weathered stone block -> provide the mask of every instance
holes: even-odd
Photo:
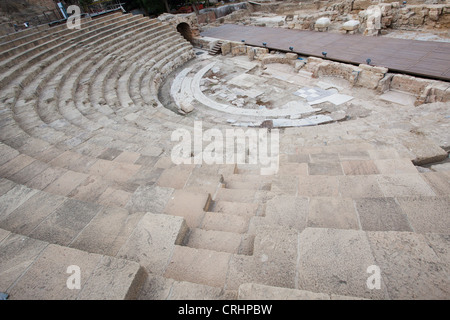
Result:
[[[315,23],[315,28],[326,28],[330,26],[331,25],[331,21],[330,19],[326,17],[322,17],[322,18],[317,19]]]
[[[426,87],[430,82],[430,80],[427,80],[405,75],[396,75],[392,78],[391,85],[391,89],[395,89],[401,91],[408,92],[416,95],[420,95],[421,93]]]
[[[117,257],[135,261],[146,268],[150,273],[162,275],[172,255],[176,245],[181,243],[188,229],[184,219],[183,218],[162,214],[157,214],[147,213],[141,220],[133,232],[128,240],[118,253]]]

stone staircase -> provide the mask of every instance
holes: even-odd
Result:
[[[192,46],[168,24],[139,16],[116,13],[96,19],[82,19],[82,30],[69,30],[62,26],[0,38],[0,256],[0,292],[7,292],[11,299],[263,299],[271,298],[320,299],[358,298],[387,299],[449,298],[448,249],[450,172],[419,172],[408,156],[394,149],[354,139],[324,146],[307,145],[316,141],[312,138],[303,143],[292,143],[299,135],[286,129],[281,142],[280,168],[276,175],[262,176],[258,165],[175,165],[169,156],[172,149],[171,132],[181,128],[193,132],[193,118],[180,116],[165,109],[158,100],[158,90],[165,76],[194,57]],[[366,286],[369,265],[378,265],[382,271],[382,289],[370,291]],[[70,264],[81,268],[82,289],[70,290],[66,285]],[[218,125],[203,123],[204,129]]]

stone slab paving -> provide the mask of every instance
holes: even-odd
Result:
[[[0,195],[4,195],[6,193],[16,186],[16,184],[9,180],[8,179],[0,178]]]
[[[205,230],[213,230],[230,232],[239,233],[244,233],[248,230],[249,222],[247,218],[237,215],[233,214],[226,214],[218,212],[206,212],[202,222],[201,228]]]
[[[35,161],[30,164],[10,177],[11,180],[17,182],[15,183],[24,184],[24,186],[27,182],[50,167],[50,165],[46,163],[39,161]]]
[[[188,229],[185,222],[182,218],[163,214],[146,213],[136,226],[132,233],[117,254],[117,257],[135,261],[144,266],[147,270],[153,274],[163,275],[174,252],[176,245],[181,244]]]
[[[277,287],[258,284],[252,283],[247,283],[240,286],[238,292],[238,299],[241,300],[363,300],[363,298],[354,297],[331,294],[318,293],[309,291]]]
[[[377,175],[378,182],[383,192],[387,196],[397,197],[408,196],[435,196],[434,192],[428,184],[422,179],[420,175],[416,174],[400,174],[394,175]]]
[[[342,165],[338,162],[319,162],[317,163],[309,163],[308,166],[308,171],[310,175],[335,176],[343,175]]]
[[[0,173],[2,177],[7,178],[11,177],[12,176],[16,173],[24,168],[36,160],[24,154],[21,154],[16,157],[12,159],[0,167]]]
[[[346,175],[372,175],[380,173],[372,160],[351,160],[349,161],[343,161],[341,162],[343,170]]]
[[[422,173],[421,176],[431,187],[436,194],[436,195],[441,196],[445,196],[449,194],[450,186],[450,177],[440,173],[441,172],[425,172],[427,173]]]
[[[67,171],[62,175],[48,185],[43,191],[55,194],[66,196],[68,195],[89,177],[87,174],[80,173],[72,171]]]
[[[235,300],[238,294],[232,291],[227,291],[220,288],[183,281],[176,281],[172,279],[159,276],[150,275],[145,283],[139,296],[139,300]]]
[[[221,231],[213,230],[205,230],[198,228],[191,230],[189,236],[186,246],[193,248],[202,249],[214,250],[219,252],[238,253],[241,246],[242,239],[242,235],[237,233]]]
[[[298,191],[298,195],[305,196],[322,196],[333,197],[339,195],[339,181],[337,176],[332,176],[319,175],[315,176],[303,176],[299,177]]]
[[[102,208],[96,204],[84,202],[72,199],[68,199],[43,221],[31,232],[29,236],[35,238],[60,245],[67,246],[71,243],[85,227]]]

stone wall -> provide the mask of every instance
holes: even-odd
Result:
[[[450,25],[450,4],[429,4],[411,5],[401,6],[398,1],[391,3],[383,3],[371,6],[359,13],[359,19],[361,23],[360,31],[367,35],[378,35],[385,29],[389,28],[396,29],[406,29],[427,27],[434,28],[448,28]]]
[[[26,0],[28,3],[32,5],[44,7],[50,10],[58,9],[56,3],[52,0]]]
[[[175,15],[173,14],[166,13],[159,16],[158,17],[159,20],[169,23],[175,30],[177,30],[177,26],[182,23],[184,23],[188,24],[190,28],[192,33],[192,37],[198,37],[200,33],[198,23],[197,16],[195,13],[183,14],[177,14]]]
[[[31,27],[47,23],[51,21],[61,19],[62,17],[54,2],[51,0],[0,0],[0,36],[15,32],[21,29],[25,29],[24,22],[28,22]],[[48,10],[54,10],[53,14]],[[45,10],[46,15],[42,14]]]
[[[399,75],[393,75],[391,80],[389,89],[397,90],[407,92],[413,94],[417,96],[416,105],[425,103],[440,102],[446,102],[450,101],[450,83],[442,81],[423,79],[411,76],[397,74]]]
[[[197,16],[197,20],[199,24],[211,23],[215,21],[216,21],[216,16],[214,12],[213,11],[209,11],[209,12],[202,13]]]

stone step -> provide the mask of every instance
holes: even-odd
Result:
[[[160,177],[157,182],[158,185],[162,187],[168,187],[176,189],[182,189],[186,186],[187,181],[190,176],[193,169],[193,165],[178,165],[173,167],[166,169],[161,173]]]
[[[2,275],[0,283],[0,291],[8,293],[10,300],[113,300],[136,299],[147,277],[147,273],[138,263],[103,255],[89,253],[79,250],[52,244],[13,233],[0,229],[0,239],[0,275]],[[79,287],[68,287],[79,283],[74,278],[78,273],[80,277]]]
[[[120,248],[127,240],[132,231],[142,218],[144,214],[140,212],[133,213],[106,202],[106,196],[102,197],[100,203],[105,202],[105,205],[82,201],[33,189],[2,179],[2,185],[11,189],[0,197],[1,208],[0,219],[0,227],[13,232],[51,243],[68,246],[90,252],[115,256]],[[117,196],[113,192],[110,196]]]
[[[237,297],[237,291],[225,290],[221,288],[205,285],[184,281],[176,281],[176,280],[155,275],[149,275],[146,282],[144,284],[138,299],[141,300],[235,300]]]
[[[243,233],[247,232],[249,225],[249,217],[240,216],[235,214],[229,214],[217,212],[206,212],[202,223],[201,228],[205,230],[212,230],[230,232],[239,233]]]
[[[450,162],[446,162],[444,163],[443,163],[431,165],[431,170],[438,172],[450,172]]]
[[[33,189],[28,188],[22,185],[16,185],[11,189],[0,197],[0,218],[3,218],[7,216],[16,209],[23,204],[29,199],[33,197],[38,191]]]
[[[443,171],[441,172],[431,172],[421,173],[420,175],[432,188],[436,195],[440,196],[444,196],[449,194],[450,186],[450,171]],[[446,176],[445,172],[449,173]]]
[[[345,142],[339,142],[339,144],[328,144],[325,146],[301,146],[295,149],[297,154],[311,154],[332,153],[345,155],[346,154],[350,154],[364,152],[370,153],[374,150],[380,150],[376,146],[362,140],[358,140],[361,142],[353,141],[351,143]],[[284,141],[288,141],[291,140],[295,141],[299,138],[297,134],[295,129],[291,130],[287,129],[283,138]],[[393,149],[389,149],[389,152],[396,151]]]
[[[16,68],[10,75],[11,77],[21,71],[30,70],[30,68],[26,69],[25,66],[29,65],[41,59],[42,63],[46,66],[53,62],[58,60],[58,57],[66,57],[71,55],[78,50],[80,50],[78,45],[72,45],[62,50],[58,54],[58,47],[45,51],[41,54],[35,56],[34,60],[27,60],[23,68]],[[106,40],[110,41],[114,41],[123,40],[123,36],[128,34],[124,32],[129,28],[122,28],[120,35],[118,35],[117,31],[113,31],[106,35],[101,33],[94,35],[89,38],[85,39],[90,45],[100,44]],[[41,72],[41,69],[36,69],[36,67],[34,72],[39,73]],[[97,52],[102,49],[101,45],[95,52]],[[45,59],[45,57],[50,55],[50,54],[54,53],[54,56],[50,56]],[[126,41],[133,38],[128,37]],[[132,25],[131,28],[135,27],[137,25]],[[32,80],[32,77],[27,78]],[[107,30],[108,32],[112,30]]]
[[[220,252],[204,249],[199,249],[176,245],[169,263],[164,273],[164,277],[173,279],[179,281],[186,281],[216,287],[223,288],[226,282],[229,263],[232,256],[230,253]]]
[[[12,189],[17,185],[8,179],[0,178],[0,196],[2,196],[6,193]]]
[[[270,191],[271,187],[271,183],[270,182],[266,183],[262,183],[257,181],[225,181],[225,188],[230,189],[238,189],[259,190],[263,190]]]
[[[288,176],[303,176],[308,175],[308,163],[298,163],[294,161],[293,162],[281,163],[279,164],[278,175]]]
[[[448,246],[448,236],[435,234],[423,235],[407,232],[388,231],[366,232],[351,230],[308,228],[300,234],[299,242],[298,289],[340,295],[362,297],[372,299],[420,299],[424,297],[435,299],[444,298],[448,293],[448,281],[445,253],[441,250],[442,246]],[[368,268],[373,265],[378,266],[381,272],[380,289],[376,290],[369,289],[366,284],[369,274]],[[408,271],[404,269],[405,264],[409,266]],[[413,277],[419,273],[420,277]]]
[[[226,174],[224,175],[224,179],[225,181],[234,182],[242,182],[251,181],[263,183],[267,183],[271,182],[272,178],[271,176],[267,176],[258,174],[240,174],[235,173],[231,174]]]
[[[58,32],[54,32],[46,35],[40,38],[13,48],[7,51],[4,51],[0,56],[0,58],[5,57],[12,56],[19,53],[32,48],[39,45],[48,43],[51,44],[53,40],[59,41],[64,40],[72,35],[77,34],[66,28]],[[118,16],[118,18],[131,22],[143,21],[145,18],[132,17],[123,15],[124,16]],[[85,24],[83,27],[84,31],[89,29],[89,24]],[[112,26],[110,27],[116,26],[112,22],[110,18],[108,22]],[[100,25],[97,21],[97,26],[100,27]]]
[[[141,265],[150,273],[156,275],[163,275],[177,247],[182,244],[188,231],[188,228],[183,218],[169,215],[161,214],[146,213],[135,227],[131,234],[126,240],[125,244],[121,247],[116,257],[138,262]]]
[[[253,251],[253,238],[252,236],[229,232],[210,230],[205,230],[196,228],[191,230],[186,242],[186,246],[198,249],[205,249],[214,251],[231,253],[247,255],[251,255]]]
[[[221,47],[223,42],[222,41],[218,41],[208,52],[208,54],[212,55],[216,55],[220,53],[218,52],[221,52]]]
[[[261,171],[261,167],[260,165],[246,164],[240,164],[236,166],[235,174],[248,175],[260,175]]]
[[[295,280],[297,276],[296,270],[299,240],[297,230],[280,226],[272,225],[263,225],[256,227],[255,234],[253,256],[237,255],[233,255],[230,262],[227,279],[227,289],[238,290],[240,285],[251,282],[280,287],[295,288]]]
[[[236,215],[244,217],[252,217],[256,215],[259,207],[258,203],[252,203],[232,201],[220,200],[214,200],[211,207],[211,211],[216,212],[233,215]]]
[[[406,217],[409,224],[405,227],[409,228],[404,231],[413,231],[422,234],[434,233],[439,234],[448,234],[450,229],[450,219],[448,213],[448,209],[450,206],[450,197],[448,195],[435,197],[421,196],[397,197],[396,201],[401,209],[401,211]]]
[[[43,42],[39,39],[49,35],[55,37],[59,34],[67,33],[72,31],[64,24],[61,25],[50,28],[46,25],[42,25],[31,29],[27,29],[13,34],[6,35],[8,41],[3,42],[2,43],[0,39],[0,51],[4,51],[8,49],[13,48],[34,41]],[[90,18],[82,18],[80,21],[83,26],[88,26],[97,23],[102,20],[109,20],[114,17],[122,16],[122,13],[114,13],[107,16],[94,20]]]
[[[272,176],[262,176],[258,174],[257,175],[251,174],[233,174],[224,176],[225,187],[231,189],[245,189],[266,190],[270,190],[271,188]]]

